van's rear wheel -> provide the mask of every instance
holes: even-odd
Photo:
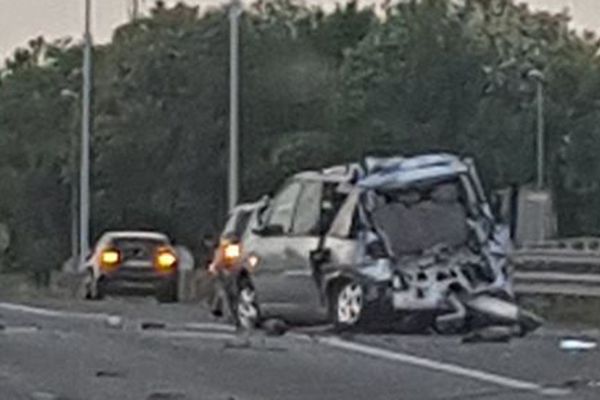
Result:
[[[332,289],[330,295],[330,308],[331,318],[337,330],[345,330],[353,328],[359,325],[364,316],[365,305],[363,288],[360,284],[352,281],[346,281],[335,285]]]

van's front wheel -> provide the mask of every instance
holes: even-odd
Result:
[[[331,291],[330,296],[330,310],[332,322],[334,323],[336,330],[347,330],[356,327],[360,323],[364,316],[365,306],[363,289],[361,285],[352,281],[347,281],[335,285]]]

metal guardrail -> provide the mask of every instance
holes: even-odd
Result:
[[[557,295],[587,297],[600,297],[600,238],[588,237],[584,238],[572,238],[528,244],[512,253],[511,258],[516,267],[514,278],[515,289],[518,294],[526,294]]]

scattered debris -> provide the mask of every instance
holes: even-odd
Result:
[[[166,328],[167,324],[163,322],[151,321],[143,321],[140,326],[142,330],[165,329]]]
[[[108,326],[112,328],[122,328],[123,326],[123,318],[119,316],[112,315],[107,317],[106,322],[107,326]]]
[[[268,336],[282,336],[287,332],[289,328],[285,321],[278,319],[270,319],[263,322],[262,326]]]
[[[470,332],[462,338],[462,343],[506,343],[510,341],[516,334],[516,330],[512,327],[508,326],[491,326]]]
[[[575,339],[569,338],[571,339],[565,339],[561,340],[560,345],[560,349],[568,351],[587,351],[595,349],[597,346],[597,342],[595,341],[584,339]]]
[[[100,370],[96,372],[95,376],[99,378],[119,378],[124,377],[125,374],[123,372],[112,370]]]
[[[152,393],[148,396],[146,400],[185,400],[187,397],[184,393],[172,391],[162,391],[160,392],[156,392]]]
[[[47,392],[35,392],[31,394],[31,398],[34,400],[60,400],[60,396]]]
[[[261,352],[287,352],[288,350],[286,347],[282,346],[273,345],[273,339],[269,340],[266,336],[256,336],[242,335],[234,340],[227,341],[223,346],[223,350],[253,350]]]

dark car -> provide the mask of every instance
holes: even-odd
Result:
[[[508,231],[493,215],[472,162],[453,155],[435,154],[408,158],[367,159],[364,163],[300,173],[288,180],[257,217],[257,227],[247,231],[244,237],[234,290],[239,319],[247,319],[243,325],[256,325],[266,318],[280,318],[292,323],[317,323],[330,322],[343,329],[354,327],[367,322],[413,324],[445,332],[471,328],[479,324],[499,324],[514,325],[524,331],[537,327],[538,320],[514,304],[508,255],[511,244]]]
[[[226,308],[236,322],[240,322],[234,309],[236,302],[235,298],[231,296],[237,270],[244,262],[252,264],[252,260],[242,260],[243,242],[250,229],[256,228],[258,212],[267,204],[263,201],[253,203],[240,204],[229,213],[225,226],[219,237],[212,259],[208,267],[209,272],[214,279],[214,292],[210,302],[212,313],[216,316],[222,316]],[[242,321],[247,320],[242,317]]]
[[[119,232],[108,232],[102,235],[95,247],[85,266],[86,278],[84,286],[86,299],[100,299],[109,294],[153,294],[161,301],[168,302],[177,300],[177,290],[178,258],[169,238],[163,233],[139,231],[121,231]]]

